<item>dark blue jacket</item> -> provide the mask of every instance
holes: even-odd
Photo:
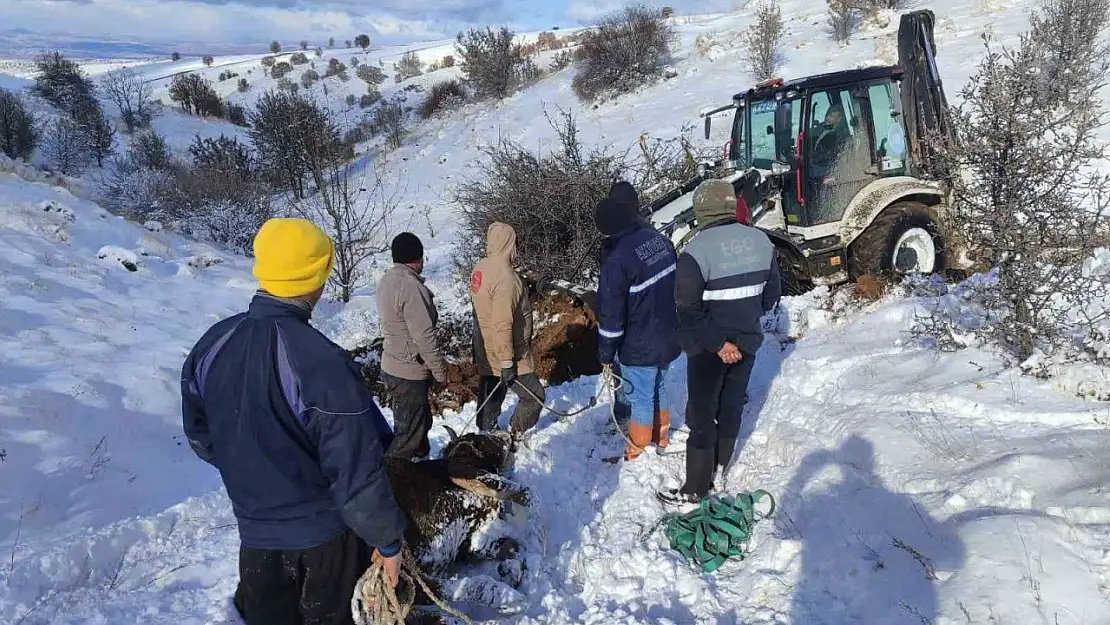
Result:
[[[599,358],[603,364],[611,363],[616,356],[623,365],[662,367],[674,361],[681,352],[676,335],[675,276],[677,257],[674,247],[666,237],[650,228],[638,217],[639,205],[630,185],[618,183],[598,208],[597,221],[600,232],[608,235],[601,245],[601,271],[596,306],[599,325]]]
[[[218,322],[199,341],[183,365],[182,380],[184,432],[197,455],[219,469],[237,517],[242,545],[259,549],[292,550],[309,548],[328,542],[350,528],[365,541],[388,555],[398,548],[406,525],[383,468],[383,456],[393,434],[361,380],[357,366],[344,351],[308,324],[311,310],[261,293],[254,298],[247,312]]]

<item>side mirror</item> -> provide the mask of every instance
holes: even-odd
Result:
[[[710,139],[712,123],[712,116],[706,114],[704,124],[704,135],[706,140]]]
[[[791,165],[778,161],[774,161],[771,165],[771,171],[772,175],[784,175],[790,173],[791,169]]]

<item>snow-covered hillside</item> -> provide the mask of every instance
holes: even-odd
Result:
[[[822,290],[786,301],[768,325],[745,415],[744,439],[727,490],[767,489],[780,501],[779,514],[757,526],[749,555],[708,576],[688,567],[653,528],[663,512],[651,492],[683,475],[683,457],[647,455],[633,464],[613,466],[601,460],[622,448],[606,402],[564,422],[545,414],[529,447],[517,453],[513,476],[533,489],[537,501],[515,526],[528,557],[526,612],[499,620],[507,623],[988,624],[1028,623],[1110,625],[1110,407],[1010,370],[992,353],[975,349],[944,355],[917,346],[908,335],[917,301],[903,290],[868,305]],[[254,289],[247,260],[121,220],[64,189],[0,172],[0,440],[0,623],[231,624],[238,544],[233,515],[215,470],[193,457],[180,435],[178,380],[183,355],[211,322],[244,307]],[[573,68],[553,75],[502,102],[469,104],[456,114],[415,125],[400,150],[361,158],[404,192],[399,222],[420,235],[428,246],[428,282],[446,309],[463,305],[451,276],[451,246],[459,232],[450,200],[454,184],[469,178],[483,146],[503,136],[542,150],[556,137],[542,115],[559,107],[576,112],[585,141],[631,149],[640,136],[675,137],[707,106],[722,103],[750,82],[743,69],[743,34],[751,16],[739,13],[678,18],[677,77],[598,107],[580,105],[569,88]],[[788,33],[786,77],[894,61],[896,18],[884,25],[868,24],[850,44],[836,47],[827,36],[823,3],[784,0]],[[984,30],[1009,43],[1025,25],[1028,2],[943,0],[927,4],[938,14],[939,65],[951,100],[974,70]],[[344,345],[376,333],[370,286],[347,307],[323,306],[316,324]],[[232,132],[230,125],[167,112],[155,124],[181,150],[195,132]],[[246,95],[235,92],[233,80],[217,83],[222,95],[251,99],[266,89],[258,56],[225,59],[253,85]],[[587,378],[549,390],[549,403],[566,410],[586,406],[600,382]],[[343,61],[393,62],[404,49],[325,51]],[[446,441],[445,424],[459,429],[473,421],[473,404],[439,422],[432,432],[434,451]],[[669,377],[673,413],[681,416],[686,399],[684,363],[678,362]],[[140,67],[152,79],[188,66],[163,62]],[[450,53],[449,41],[421,50],[426,62]],[[458,70],[442,70],[409,82],[432,83]],[[346,91],[366,89],[351,69]],[[208,68],[193,67],[213,79],[228,67]],[[686,434],[677,432],[673,449],[681,449]],[[383,84],[385,96],[406,86]]]

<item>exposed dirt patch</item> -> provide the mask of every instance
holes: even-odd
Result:
[[[863,275],[858,278],[855,283],[855,294],[861,298],[868,301],[876,301],[882,298],[886,293],[888,288],[888,284],[879,278],[872,275]]]
[[[560,384],[585,375],[595,375],[601,372],[601,366],[598,360],[598,346],[597,321],[592,310],[566,296],[550,296],[538,302],[534,308],[538,319],[533,340],[533,354],[538,376],[552,384]]]
[[[596,375],[602,370],[597,357],[598,343],[596,318],[590,309],[565,296],[548,296],[534,304],[535,324],[533,342],[533,353],[537,374],[550,384],[560,384],[584,375]],[[448,361],[446,385],[434,387],[431,400],[433,414],[440,415],[446,410],[458,410],[467,403],[476,399],[479,376],[472,357],[472,321],[470,315],[445,314],[441,316],[438,328],[438,339]],[[382,406],[390,407],[392,402],[381,376],[382,339],[378,338],[369,344],[352,350],[351,354],[361,366],[361,372],[369,390]]]

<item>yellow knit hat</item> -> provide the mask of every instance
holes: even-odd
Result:
[[[254,238],[253,249],[255,260],[253,272],[263,290],[274,296],[291,298],[309,294],[324,285],[331,271],[333,263],[333,242],[319,227],[307,220],[296,218],[272,218],[265,222]]]

